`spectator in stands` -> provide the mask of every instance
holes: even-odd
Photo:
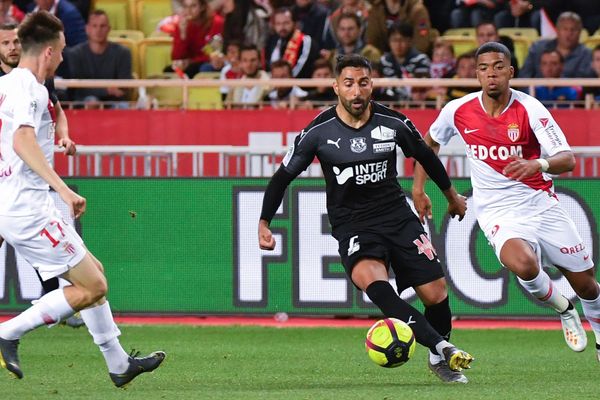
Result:
[[[373,101],[383,102],[389,104],[397,101],[399,97],[395,89],[379,86],[373,86],[372,97]],[[372,78],[385,78],[383,71],[383,67],[381,62],[375,62],[371,64],[372,68],[372,72],[371,74]],[[408,99],[409,95],[406,88],[401,88],[399,89],[402,94],[400,97],[403,99]]]
[[[223,34],[224,42],[228,43],[233,40],[243,43],[252,43],[256,45],[261,52],[265,48],[269,32],[269,19],[272,14],[272,8],[269,0],[224,0],[221,11],[225,18]]]
[[[514,75],[517,76],[519,71],[518,62],[515,55],[513,40],[507,36],[500,36],[497,29],[496,25],[492,22],[488,20],[485,20],[476,25],[476,36],[478,47],[489,42],[499,42],[505,45],[511,53],[511,64],[514,69]]]
[[[224,22],[223,18],[211,10],[206,0],[183,0],[183,14],[175,28],[173,35],[172,64],[164,70],[172,73],[172,71],[192,77],[199,71],[214,71],[215,69],[211,64],[211,56],[219,55],[222,47],[222,38]]]
[[[110,26],[107,14],[102,10],[95,10],[90,14],[86,28],[88,41],[65,50],[65,59],[68,69],[68,77],[74,79],[132,79],[132,63],[130,50],[123,46],[109,41],[108,37],[110,30]],[[116,87],[104,88],[79,88],[70,90],[71,100],[89,102],[123,102],[129,100],[129,91]],[[118,105],[122,108],[126,103]]]
[[[474,52],[471,52],[460,55],[457,60],[456,69],[456,73],[453,78],[455,79],[459,78],[470,79],[476,78],[476,58]],[[448,100],[451,100],[459,98],[469,93],[475,92],[481,89],[478,87],[449,87],[447,93]]]
[[[494,17],[495,26],[500,28],[507,27],[532,27],[540,30],[540,23],[539,4],[533,4],[537,1],[521,0],[509,0],[501,7]]]
[[[297,27],[305,34],[310,36],[318,49],[331,49],[336,45],[332,37],[328,35],[328,20],[329,10],[316,0],[295,0],[295,4],[291,9],[294,21],[296,21]]]
[[[445,32],[450,26],[449,15],[456,5],[456,0],[423,0],[423,3],[428,11],[430,18],[431,22],[431,26],[434,27],[441,33]]]
[[[457,6],[450,14],[450,24],[452,28],[469,27],[475,26],[484,20],[492,20],[496,11],[497,11],[504,0],[457,0]]]
[[[596,45],[592,52],[592,70],[593,72],[591,78],[600,78],[600,44]],[[600,86],[594,87],[588,87],[584,88],[584,94],[591,94],[596,101],[600,101]]]
[[[270,91],[268,84],[269,74],[260,68],[260,52],[255,44],[243,45],[240,51],[240,66],[242,73],[241,79],[246,80],[255,80],[264,82],[250,87],[236,87],[229,91],[226,101],[234,106],[241,106],[245,107],[258,105]]]
[[[396,22],[407,22],[413,29],[413,43],[417,50],[424,53],[429,53],[438,34],[436,30],[432,29],[428,11],[423,4],[421,0],[373,0],[367,21],[366,38],[366,42],[376,47],[382,51],[387,51],[388,45],[389,27]]]
[[[333,40],[337,42],[336,35],[339,19],[342,14],[351,13],[355,14],[359,17],[361,30],[360,35],[362,38],[364,35],[369,13],[369,6],[366,0],[342,0],[340,5],[330,14],[327,26],[328,26],[328,34]]]
[[[312,72],[312,65],[318,56],[318,46],[312,38],[296,28],[292,13],[289,8],[280,8],[274,11],[273,20],[273,29],[275,33],[269,38],[265,52],[265,56],[267,63],[267,70],[270,70],[270,64],[281,59],[287,61],[292,67],[292,73],[294,78],[307,78],[311,76]]]
[[[439,38],[435,43],[433,48],[431,64],[430,63],[429,76],[431,78],[446,78],[454,75],[456,60],[453,48],[451,44],[443,40],[443,38]]]
[[[581,97],[581,87],[564,87],[542,86],[535,86],[535,97],[547,106],[551,105],[558,101],[568,101],[579,100]],[[561,77],[564,66],[564,60],[561,54],[555,49],[545,49],[541,55],[540,68],[543,78],[553,79]]]
[[[14,5],[12,0],[0,0],[0,24],[15,23],[20,23],[23,19],[26,14]]]
[[[384,77],[391,77],[410,78],[419,75],[423,76],[428,75],[431,62],[427,55],[418,51],[413,45],[412,39],[413,37],[413,30],[411,25],[405,22],[399,22],[392,25],[388,31],[388,43],[390,51],[385,53],[381,58],[381,62],[383,66]]]
[[[64,26],[64,32],[66,44],[66,47],[71,47],[84,42],[87,40],[85,22],[79,10],[68,0],[35,0],[35,3],[30,5],[29,11],[45,10],[53,14],[60,19]],[[60,70],[55,73],[60,76],[64,70]]]
[[[541,54],[547,49],[556,49],[562,56],[564,60],[564,68],[561,77],[567,78],[578,77],[586,77],[591,76],[591,50],[579,43],[582,26],[581,20],[579,16],[572,12],[565,12],[559,15],[556,27],[557,33],[556,39],[542,39],[534,43],[530,48],[524,64],[519,73],[519,78],[537,78],[542,77],[540,66]]]
[[[397,22],[392,25],[388,31],[389,36],[388,40],[390,51],[385,53],[381,58],[380,62],[382,63],[384,77],[409,78],[417,76],[425,76],[429,74],[430,62],[429,58],[424,54],[415,49],[412,43],[413,30],[411,25],[406,22]],[[409,99],[409,92],[406,88],[396,87],[394,90],[398,100]]]
[[[303,108],[312,108],[316,106],[329,105],[337,101],[337,96],[334,91],[332,85],[327,85],[309,89],[307,95],[304,97]],[[312,76],[313,79],[333,79],[334,77],[332,64],[327,59],[320,58],[315,61]]]
[[[305,98],[307,94],[307,92],[297,86],[289,86],[285,87],[278,87],[274,89],[268,94],[267,98],[271,103],[272,107],[277,108],[294,108],[298,101]],[[271,79],[292,79],[292,72],[290,64],[284,60],[279,60],[272,63],[271,68]]]
[[[224,67],[220,70],[220,80],[235,79],[239,79],[242,77],[242,73],[240,63],[240,54],[241,44],[236,41],[230,41],[226,46],[225,59],[225,63]],[[230,89],[228,86],[222,86],[220,90],[222,95],[223,99],[225,99]]]
[[[335,49],[331,51],[323,50],[321,52],[334,66],[338,56],[349,54],[359,54],[365,57],[372,62],[380,60],[382,53],[375,47],[371,45],[365,45],[361,37],[361,19],[354,13],[346,13],[341,15],[338,19],[336,34],[338,44]]]

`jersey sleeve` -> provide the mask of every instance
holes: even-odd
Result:
[[[430,137],[436,142],[443,145],[447,144],[453,136],[457,134],[457,131],[454,122],[454,114],[456,107],[450,102],[444,107],[442,109],[439,115],[430,127],[429,132]]]
[[[423,146],[427,147],[423,139],[421,134],[411,120],[404,116],[401,119],[402,123],[401,128],[397,133],[395,137],[397,145],[401,148],[406,157],[414,157],[415,154],[418,153]]]
[[[47,105],[37,104],[34,88],[28,81],[22,85],[22,92],[17,95],[14,105],[14,122],[15,130],[22,126],[29,126],[37,129],[38,128],[35,123],[35,115],[37,108],[46,106]]]
[[[305,170],[311,164],[315,157],[318,145],[318,136],[316,132],[303,130],[295,139],[293,144],[291,145],[282,162],[282,166],[286,172],[295,177]]]
[[[541,146],[541,151],[543,156],[552,156],[562,151],[570,151],[571,149],[562,130],[556,122],[550,113],[538,100],[531,98],[529,104],[527,104],[527,110],[530,126]]]

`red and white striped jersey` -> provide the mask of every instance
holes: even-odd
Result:
[[[511,89],[511,98],[507,107],[498,117],[492,117],[486,113],[482,103],[482,91],[472,93],[448,103],[430,128],[430,136],[438,143],[445,144],[455,135],[459,135],[466,148],[466,153],[471,169],[471,178],[475,211],[480,225],[483,229],[491,219],[498,217],[524,217],[537,214],[556,204],[557,199],[553,192],[553,185],[551,177],[541,172],[520,182],[512,180],[503,174],[504,167],[513,160],[509,156],[514,155],[530,160],[552,155],[570,148],[562,131],[546,108],[536,99],[524,93]]]
[[[41,209],[53,203],[49,194],[49,185],[22,160],[13,149],[14,134],[20,126],[28,126],[34,128],[37,141],[47,161],[52,165],[53,161],[54,133],[55,119],[54,108],[48,98],[48,92],[44,85],[38,82],[36,78],[30,70],[16,67],[12,72],[0,78],[0,215],[30,215],[32,211]]]

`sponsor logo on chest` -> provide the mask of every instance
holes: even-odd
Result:
[[[356,165],[347,167],[342,170],[336,166],[333,167],[333,171],[336,176],[336,180],[339,185],[345,184],[350,178],[354,177],[356,185],[362,185],[370,182],[373,183],[383,180],[387,177],[387,169],[388,161],[380,161],[376,162]]]
[[[371,138],[375,140],[380,141],[391,140],[395,138],[395,130],[392,129],[384,126],[379,125],[371,131]]]

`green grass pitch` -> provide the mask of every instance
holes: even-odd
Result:
[[[329,399],[430,400],[445,399],[486,400],[509,399],[600,399],[600,364],[596,361],[593,337],[590,333],[588,349],[580,354],[567,349],[560,331],[483,330],[454,330],[452,341],[473,354],[476,359],[467,375],[471,382],[467,385],[449,385],[441,383],[426,369],[426,349],[418,345],[414,357],[405,365],[395,369],[380,368],[371,362],[364,351],[364,338],[367,329],[353,328],[304,328],[141,326],[122,325],[121,341],[126,349],[135,348],[145,353],[160,349],[167,351],[167,360],[155,373],[142,375],[125,390],[115,388],[110,381],[102,357],[85,329],[74,330],[64,327],[36,330],[21,340],[20,355],[25,378],[21,380],[11,379],[6,371],[0,371],[0,392],[5,399],[145,399],[241,399]]]

